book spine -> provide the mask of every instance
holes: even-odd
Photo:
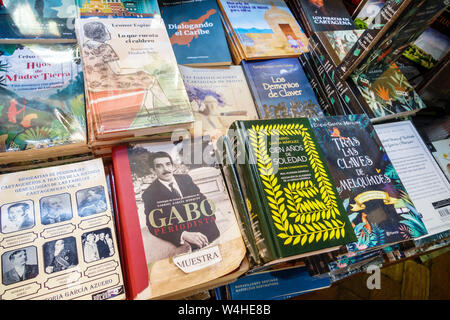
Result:
[[[266,211],[259,195],[263,194],[259,189],[256,182],[257,174],[252,169],[254,161],[250,146],[247,144],[249,140],[245,127],[239,125],[240,121],[236,121],[231,126],[228,134],[233,150],[235,147],[236,151],[234,162],[236,161],[235,167],[240,181],[246,181],[241,184],[243,194],[249,210],[253,235],[256,245],[260,248],[259,255],[264,262],[268,262],[277,258],[280,256],[271,240],[274,239],[271,231],[266,220]]]
[[[227,188],[241,232],[245,244],[250,258],[250,263],[257,265],[261,263],[258,252],[264,250],[262,246],[257,246],[252,236],[252,231],[251,219],[242,191],[241,184],[239,181],[233,161],[231,147],[227,136],[221,136],[217,142],[217,146],[216,153]]]
[[[264,119],[267,116],[263,108],[260,97],[259,97],[257,89],[253,79],[253,75],[250,68],[245,60],[242,60],[241,64],[252,96],[255,103],[258,115],[260,119]]]
[[[369,54],[371,50],[378,42],[412,0],[388,0],[373,21],[371,25],[364,32],[352,48],[343,59],[337,69],[338,73],[342,79],[347,79],[360,64],[365,57]]]
[[[299,60],[305,72],[305,74],[309,81],[316,95],[318,101],[323,112],[328,116],[332,114],[333,112],[330,104],[318,78],[317,77],[308,60],[306,54],[302,54],[299,58]]]
[[[346,109],[343,104],[339,95],[333,85],[326,72],[324,67],[321,64],[316,53],[312,49],[311,45],[309,45],[311,54],[311,57],[315,67],[317,70],[320,79],[324,87],[329,99],[332,104],[335,111],[335,115],[343,115],[347,114]]]
[[[421,4],[411,3],[410,5],[385,34],[382,40],[377,44],[377,48],[370,53],[359,65],[354,72],[355,76],[363,73],[367,73],[371,70],[386,70],[389,66],[397,61],[403,53],[407,46],[415,42],[426,29],[445,9],[444,0],[428,0],[420,3]]]
[[[131,299],[135,299],[139,293],[148,287],[149,283],[149,279],[146,259],[138,214],[138,212],[131,175],[131,170],[129,164],[127,146],[121,146],[113,149],[113,165],[118,203],[119,227],[120,234],[119,236],[122,241],[125,274],[129,291],[126,296]]]
[[[358,98],[352,90],[348,83],[349,80],[341,80],[337,75],[336,71],[336,67],[330,58],[321,40],[315,32],[310,39],[310,43],[313,51],[317,54],[321,63],[329,77],[334,86],[344,102],[347,104],[350,109],[352,114],[366,114],[370,118],[374,117],[373,113],[370,108],[367,104],[365,100],[358,99]]]

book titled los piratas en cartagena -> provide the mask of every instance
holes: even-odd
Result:
[[[93,127],[96,139],[103,139],[153,134],[169,131],[175,128],[187,128],[191,126],[193,117],[188,98],[168,36],[163,20],[159,18],[143,19],[130,19],[122,18],[110,19],[92,18],[76,20],[77,33],[85,71],[85,78],[87,97],[87,107],[92,114],[94,121]]]
[[[311,32],[335,30],[351,30],[356,28],[348,11],[341,0],[293,0],[300,4],[300,13],[302,18],[306,18],[306,24]]]
[[[85,107],[82,65],[76,44],[0,44],[0,163],[5,163],[44,159],[55,156],[50,151],[58,152],[58,156],[64,156],[89,152],[86,140]]]
[[[0,2],[0,43],[24,43],[28,42],[39,43],[50,42],[54,43],[71,42],[76,42],[75,32],[73,27],[74,21],[77,16],[76,0],[57,1],[57,0],[40,1],[22,0],[4,0]]]
[[[92,300],[125,299],[124,284],[113,213],[103,164],[101,159],[86,161],[1,175],[0,180],[2,196],[0,200],[0,240],[1,248],[0,299],[5,300]]]
[[[260,234],[255,235],[256,241],[264,243],[267,249],[259,253],[264,262],[268,264],[300,257],[323,250],[331,250],[339,246],[356,240],[352,227],[340,200],[332,179],[307,118],[250,121],[235,121],[227,134],[236,147],[235,161],[244,196],[256,228],[260,230]]]
[[[231,65],[231,57],[226,40],[225,35],[220,16],[220,11],[215,0],[168,1],[162,0],[159,3],[161,7],[161,14],[166,26],[168,33],[178,64],[185,65],[207,66],[220,65]]]
[[[169,141],[133,144],[113,149],[113,160],[122,244],[124,249],[125,271],[128,281],[130,299],[173,298],[187,296],[198,291],[204,290],[231,282],[248,270],[246,250],[224,182],[214,154],[213,143],[207,137],[174,143]]]
[[[285,58],[281,59],[250,61],[241,61],[253,96],[258,108],[258,112],[261,119],[324,116],[323,112],[319,105],[314,92],[310,84],[298,59],[296,58]]]
[[[310,122],[320,147],[324,154],[327,164],[356,235],[357,241],[354,246],[348,246],[351,250],[355,249],[360,250],[376,247],[421,236],[427,233],[420,214],[414,206],[367,116],[363,115],[352,115],[348,116],[337,116],[322,118],[311,118]]]

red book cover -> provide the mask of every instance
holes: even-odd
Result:
[[[126,146],[123,146],[113,149],[113,164],[115,183],[115,190],[117,194],[118,206],[117,214],[119,219],[119,226],[118,231],[121,244],[121,251],[124,262],[124,276],[126,281],[127,293],[127,299],[135,299],[137,295],[148,287],[149,283],[148,273],[143,243],[137,211],[137,207],[135,199],[130,167],[129,165],[128,154]]]

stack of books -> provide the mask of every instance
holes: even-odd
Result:
[[[289,8],[283,0],[263,1],[257,0],[233,1],[217,0],[222,13],[223,23],[231,53],[235,64],[239,64],[243,60],[266,59],[289,57],[297,57],[307,51],[308,39],[292,14]]]

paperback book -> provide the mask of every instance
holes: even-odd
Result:
[[[194,132],[195,136],[209,135],[214,142],[221,136],[225,135],[228,128],[235,120],[256,120],[258,117],[255,105],[243,71],[241,66],[234,66],[210,68],[203,67],[197,68],[179,65],[179,67],[189,98],[195,119]]]
[[[300,117],[319,117],[325,115],[320,107],[313,90],[297,57],[279,59],[255,61],[243,61],[242,65],[261,119],[287,118]]]
[[[53,152],[57,152],[59,156],[64,156],[89,152],[86,139],[86,123],[83,76],[81,61],[76,44],[0,44],[0,164],[32,160],[40,160],[54,156]]]
[[[231,65],[231,57],[226,40],[225,35],[220,16],[220,12],[216,0],[211,0],[167,1],[160,1],[162,17],[165,23],[168,33],[178,64],[182,65],[201,66]]]
[[[96,0],[77,0],[78,4],[78,10],[80,18],[99,17],[104,17],[113,18],[117,17],[136,18],[147,18],[160,17],[160,11],[157,0],[116,0],[112,1]]]
[[[0,43],[50,43],[76,42],[76,37],[74,27],[74,21],[77,16],[77,11],[76,0],[67,0],[63,1],[57,0],[49,0],[45,1],[33,0],[4,0],[0,2]]]
[[[420,213],[413,204],[406,190],[368,118],[363,115],[351,115],[320,118],[311,118],[310,122],[332,176],[357,238],[356,246],[347,246],[352,249],[363,250],[410,239],[419,237],[427,233],[425,226],[422,221]]]
[[[329,278],[317,278],[311,277],[305,267],[297,267],[283,270],[267,272],[263,272],[256,274],[247,275],[226,286],[229,300],[283,300],[292,298],[313,291],[323,289],[329,287],[331,283]]]
[[[423,221],[429,234],[421,238],[428,238],[450,229],[450,186],[446,177],[435,160],[411,121],[401,121],[394,123],[389,123],[376,125],[375,129],[390,159],[413,202],[418,211],[422,216]]]
[[[79,299],[88,300],[125,299],[125,293],[114,220],[103,163],[101,158],[72,164],[0,175],[1,192],[0,207],[1,280],[0,295],[1,300],[66,300]]]
[[[294,0],[294,2],[298,2],[301,12],[302,17],[306,18],[308,29],[311,30],[311,34],[318,31],[343,30],[352,30],[356,28],[348,11],[341,0]]]
[[[193,116],[189,101],[167,33],[163,20],[159,18],[145,19],[128,19],[124,18],[110,19],[90,18],[92,19],[77,19],[76,24],[79,44],[82,51],[82,57],[84,65],[87,97],[87,107],[92,114],[95,139],[105,139],[138,136],[167,132],[179,128],[190,128],[193,120]]]
[[[237,151],[234,159],[246,202],[252,217],[252,222],[260,232],[254,235],[256,241],[264,243],[267,249],[259,252],[262,260],[267,264],[296,259],[315,253],[333,250],[338,246],[353,242],[356,238],[346,213],[340,201],[332,179],[307,118],[248,121],[236,121],[227,133]]]
[[[307,38],[283,0],[247,0],[243,1],[231,0],[219,0],[218,3],[224,17],[224,21],[228,26],[233,42],[237,46],[236,50],[241,59],[249,60],[254,59],[262,59],[288,57],[294,57],[300,55],[307,50]]]
[[[246,250],[222,176],[220,168],[216,167],[217,163],[211,141],[206,137],[174,143],[170,141],[132,144],[113,149],[113,161],[119,210],[119,218],[124,252],[125,272],[128,276],[129,299],[155,299],[185,297],[195,291],[205,290],[231,282],[248,270],[248,263],[246,259]]]

